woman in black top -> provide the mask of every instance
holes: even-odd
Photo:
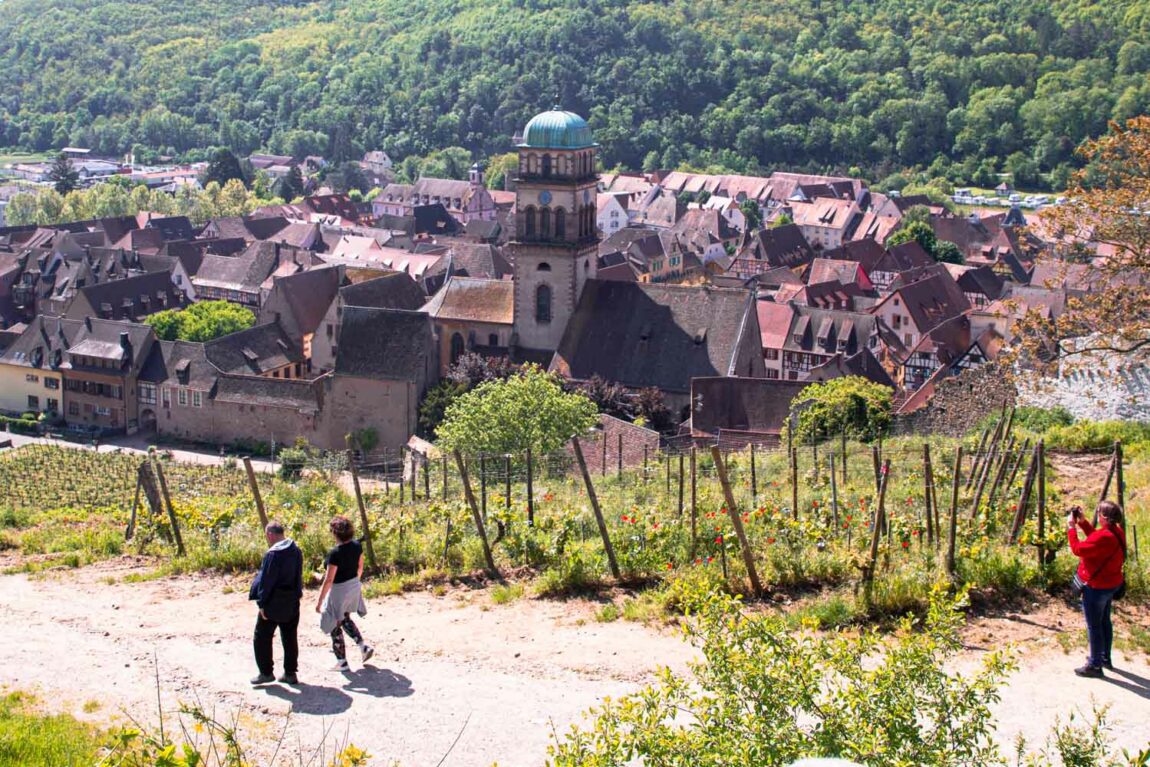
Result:
[[[330,635],[337,662],[335,669],[341,671],[349,671],[343,634],[347,634],[360,647],[365,664],[374,654],[373,648],[367,645],[350,615],[353,611],[362,616],[366,614],[360,582],[364,564],[362,544],[354,540],[354,528],[350,520],[338,515],[331,522],[329,526],[338,543],[325,557],[326,574],[316,606],[316,612],[321,614],[321,629]]]

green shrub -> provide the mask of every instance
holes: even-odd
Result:
[[[849,376],[809,385],[794,398],[787,427],[797,421],[793,439],[801,443],[813,440],[822,440],[835,437],[845,432],[848,436],[866,441],[874,440],[887,432],[890,422],[893,391],[888,387],[877,384],[858,376]]]
[[[33,700],[19,691],[0,696],[0,767],[88,767],[97,762],[97,735],[91,727],[67,715],[45,715],[36,711]]]
[[[1150,443],[1150,424],[1128,421],[1079,421],[1070,425],[1054,426],[1046,430],[1043,436],[1047,449],[1073,451],[1080,451],[1109,448],[1118,440],[1137,451],[1143,449],[1146,443]]]

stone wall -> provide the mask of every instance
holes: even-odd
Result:
[[[599,427],[593,434],[580,439],[582,448],[589,472],[596,477],[617,472],[618,465],[620,438],[622,438],[622,456],[624,468],[642,467],[645,455],[653,461],[659,448],[660,440],[658,432],[634,424],[608,415],[600,415]],[[569,446],[565,450],[570,455],[574,466],[574,455]]]
[[[1000,412],[1004,401],[1011,407],[1017,402],[1017,390],[1009,372],[993,364],[987,364],[939,382],[934,396],[925,407],[907,415],[895,417],[893,428],[894,433],[903,435],[932,434],[959,436],[971,430],[988,414]]]

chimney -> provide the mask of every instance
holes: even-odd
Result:
[[[132,361],[132,345],[130,341],[129,332],[127,331],[120,331],[120,347],[125,351],[125,359],[128,365],[131,365]]]

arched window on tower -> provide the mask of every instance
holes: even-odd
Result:
[[[451,364],[454,364],[464,353],[465,349],[465,345],[463,337],[460,333],[457,332],[452,335],[450,345],[450,352]]]
[[[544,239],[551,239],[551,213],[549,208],[544,207],[540,209],[540,236]]]
[[[537,322],[542,323],[550,323],[552,315],[552,304],[551,306],[552,295],[550,287],[545,284],[541,284],[536,289],[536,306],[535,317]]]
[[[552,158],[550,154],[544,154],[542,157],[542,175],[546,177],[551,175],[552,171]]]
[[[536,235],[536,209],[532,206],[528,206],[525,211],[524,218],[524,235],[525,239],[533,239]]]
[[[545,262],[541,262],[537,267],[537,271],[548,272],[552,271],[551,267],[550,267],[549,263]]]
[[[565,210],[562,208],[558,208],[555,213],[555,235],[556,239],[565,239],[566,233]]]

